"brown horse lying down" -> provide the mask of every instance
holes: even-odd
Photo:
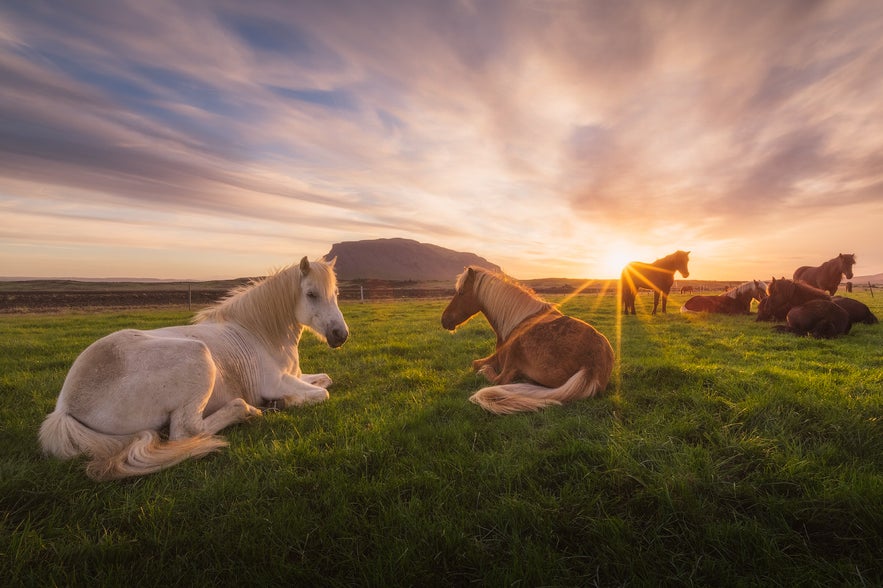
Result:
[[[564,315],[552,304],[542,300],[507,276],[477,267],[470,267],[457,278],[455,294],[441,316],[444,329],[452,330],[479,312],[483,313],[497,335],[496,350],[491,356],[473,361],[471,366],[495,385],[478,390],[470,399],[488,411],[499,414],[538,410],[544,407],[593,396],[606,388],[613,368],[614,354],[611,345],[604,335],[583,321]]]
[[[850,322],[855,323],[874,324],[878,323],[878,319],[870,310],[868,306],[854,299],[842,297],[832,297],[832,302],[847,311],[850,317]]]
[[[757,321],[785,320],[790,309],[804,304],[812,300],[831,300],[831,296],[826,292],[804,283],[783,278],[777,280],[773,278],[768,287],[768,298],[761,302],[758,309]]]
[[[849,333],[851,326],[849,313],[835,303],[828,300],[813,300],[800,306],[794,307],[786,315],[787,326],[779,325],[774,328],[779,332],[789,332],[799,336],[804,336],[808,334],[815,338],[830,338]]]
[[[762,301],[767,297],[766,290],[766,284],[756,280],[742,284],[720,295],[710,296],[699,295],[688,299],[680,309],[682,313],[691,312],[702,312],[726,314],[749,314],[752,299]]]

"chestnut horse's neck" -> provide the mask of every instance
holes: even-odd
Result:
[[[473,292],[480,302],[481,310],[497,335],[499,341],[505,341],[514,329],[526,319],[537,314],[553,310],[555,306],[536,297],[533,293],[516,283],[499,276],[484,272],[477,273]]]

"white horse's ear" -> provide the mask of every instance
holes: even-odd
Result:
[[[305,276],[309,273],[310,269],[310,264],[307,257],[305,255],[300,262],[299,266],[301,271],[302,275]]]
[[[335,266],[337,257],[336,256],[328,260],[326,259],[325,261],[328,266],[333,268]]]

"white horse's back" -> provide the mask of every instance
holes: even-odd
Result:
[[[159,429],[168,425],[174,411],[194,402],[203,404],[195,406],[201,411],[213,390],[216,370],[211,353],[205,343],[194,338],[172,337],[151,331],[123,330],[111,334],[90,345],[73,364],[59,396],[59,402],[69,414],[87,426],[109,435],[131,435],[146,429]]]

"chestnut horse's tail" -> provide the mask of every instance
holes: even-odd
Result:
[[[148,474],[170,467],[187,459],[200,457],[228,445],[225,441],[217,436],[201,435],[174,441],[162,441],[156,431],[146,430],[130,436],[114,436],[95,431],[64,412],[55,411],[47,416],[40,428],[39,439],[45,453],[64,459],[69,459],[86,453],[91,458],[86,469],[88,475],[95,480],[101,481]]]
[[[509,414],[519,412],[536,411],[550,405],[559,405],[565,402],[593,396],[602,389],[602,385],[597,377],[590,380],[585,369],[574,374],[561,386],[557,388],[549,388],[533,384],[519,383],[492,386],[481,389],[472,396],[470,400],[490,412],[497,414]]]

